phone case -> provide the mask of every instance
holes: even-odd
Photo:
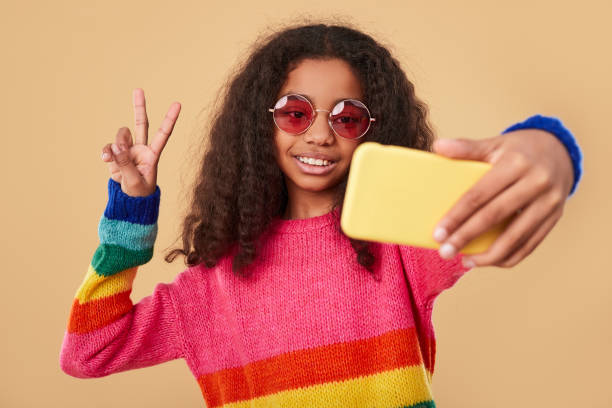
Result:
[[[341,219],[341,227],[347,236],[358,239],[439,249],[440,244],[433,239],[433,232],[436,225],[458,200],[467,191],[491,168],[491,164],[478,161],[453,159],[429,152],[405,147],[385,145],[373,142],[364,142],[354,150],[348,178]],[[483,253],[505,228],[513,217],[509,217],[497,225],[475,238],[458,252],[466,254]]]

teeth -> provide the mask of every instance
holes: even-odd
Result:
[[[299,156],[297,157],[301,162],[306,163],[311,165],[326,166],[332,163],[331,162],[326,160],[310,158],[302,157]]]

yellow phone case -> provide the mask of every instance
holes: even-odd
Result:
[[[341,220],[341,227],[347,236],[358,239],[424,247],[438,249],[440,244],[433,239],[433,232],[436,225],[458,200],[467,191],[491,168],[491,164],[478,161],[453,159],[429,152],[405,147],[384,145],[373,142],[363,142],[354,152],[349,173]],[[459,251],[464,254],[471,254],[484,252],[505,228],[513,217],[508,217],[497,225],[475,238]]]

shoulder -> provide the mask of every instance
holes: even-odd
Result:
[[[206,286],[207,277],[212,271],[204,266],[203,264],[188,267],[184,270],[175,276],[171,282],[166,284],[169,291],[173,298],[177,299],[180,298],[188,297],[193,294],[193,291],[202,292],[203,286]]]

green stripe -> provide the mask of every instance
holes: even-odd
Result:
[[[147,263],[152,258],[153,252],[153,248],[135,251],[127,249],[121,246],[104,244],[100,244],[94,254],[91,264],[94,269],[99,275],[107,277],[127,269]]]
[[[112,219],[102,216],[98,226],[98,233],[101,243],[105,244],[121,246],[130,250],[138,251],[153,248],[159,226],[157,223],[145,225],[134,223],[128,221]]]
[[[400,408],[435,408],[436,406],[433,400],[429,400],[431,401],[426,401],[415,404],[408,406],[404,406]]]

